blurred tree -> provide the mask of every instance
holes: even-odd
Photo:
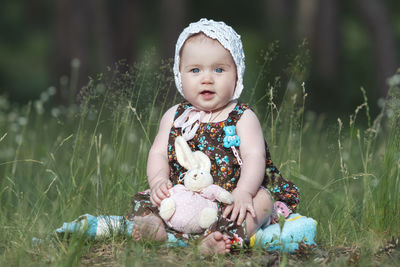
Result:
[[[341,96],[338,89],[340,86],[338,76],[340,39],[339,30],[339,10],[338,1],[334,0],[322,0],[318,1],[312,1],[307,5],[315,4],[311,9],[315,12],[309,14],[312,18],[313,23],[309,25],[309,34],[308,38],[310,42],[314,65],[312,71],[317,80],[314,80],[314,88],[317,89],[313,91],[312,100],[313,98],[316,106],[318,106],[318,102],[322,104],[324,110],[331,110],[336,108]]]
[[[249,86],[257,76],[259,51],[266,48],[275,40],[280,40],[275,59],[268,65],[265,81],[271,81],[277,76],[282,76],[282,86],[286,83],[285,75],[288,61],[293,59],[298,45],[303,38],[309,39],[312,58],[312,67],[306,86],[309,93],[309,107],[318,112],[330,112],[335,115],[340,111],[347,113],[360,103],[361,98],[358,88],[364,86],[373,105],[377,97],[386,95],[386,78],[394,72],[398,63],[396,42],[400,37],[400,19],[393,16],[400,9],[400,2],[395,0],[363,0],[350,1],[328,0],[307,0],[301,1],[281,0],[247,1],[233,0],[229,2],[207,0],[199,1],[169,0],[157,1],[121,0],[117,1],[107,0],[53,0],[22,1],[2,0],[0,6],[0,92],[6,92],[14,100],[23,102],[38,97],[41,91],[52,84],[61,90],[59,102],[71,101],[75,90],[88,82],[87,76],[103,72],[105,67],[120,59],[126,58],[129,63],[144,59],[145,51],[156,51],[151,59],[168,58],[173,56],[175,43],[179,33],[188,23],[203,17],[224,21],[235,28],[242,36],[246,51],[247,79]],[[78,75],[70,70],[72,58],[78,58],[73,63],[80,66]],[[61,88],[57,79],[64,76]],[[260,95],[264,85],[260,82]]]
[[[313,58],[311,85],[313,90],[310,96],[314,108],[318,111],[338,110],[339,102],[350,107],[354,104],[351,99],[359,99],[358,87],[367,84],[376,92],[370,91],[370,95],[384,97],[386,96],[388,87],[385,80],[395,72],[397,65],[395,38],[388,10],[386,6],[387,2],[376,0],[357,0],[351,3],[349,7],[336,0],[310,0],[308,1],[299,1],[298,20],[298,29],[300,34],[308,37]],[[353,15],[355,10],[359,13],[361,18],[360,25],[367,28],[366,34],[371,41],[372,53],[375,63],[374,74],[370,77],[360,76],[361,80],[357,79],[356,73],[363,73],[367,69],[361,64],[366,61],[360,57],[356,62],[343,58],[347,56],[342,49],[349,49],[343,46],[344,31],[348,31],[349,21],[357,21],[357,17]],[[354,74],[349,74],[344,78],[356,80],[346,82],[338,71],[345,68]],[[351,20],[345,21],[344,15],[346,8],[350,8]],[[362,39],[351,39],[352,46],[360,46],[356,42],[362,42]],[[350,61],[353,66],[346,66]],[[375,85],[368,82],[377,81]],[[348,103],[343,103],[344,97]],[[357,34],[351,31],[350,35]],[[352,83],[357,82],[355,87]],[[361,72],[356,69],[363,69]]]
[[[161,17],[160,24],[162,41],[161,52],[163,58],[170,58],[174,56],[175,50],[175,44],[178,37],[183,28],[186,27],[187,1],[185,0],[163,0],[161,2],[160,13]]]
[[[286,46],[286,48],[291,47],[294,35],[294,22],[293,18],[296,11],[296,7],[291,0],[266,0],[265,3],[266,14],[265,19],[266,27],[268,35],[271,40],[280,40],[283,46]]]
[[[187,5],[187,0],[161,0],[160,15],[161,43],[161,58],[165,59],[169,59],[174,57],[175,51],[175,45],[180,33],[186,25]],[[173,100],[177,90],[169,90],[169,88],[163,87],[168,91],[167,98]]]
[[[137,58],[137,48],[138,50],[137,41],[141,19],[142,4],[140,0],[121,0],[117,2],[113,1],[108,1],[108,10],[113,12],[108,12],[108,17],[113,17],[113,22],[111,25],[113,34],[110,38],[110,42],[114,43],[113,49],[114,55],[111,62],[108,62],[108,65],[120,59],[126,59],[130,63],[134,62]],[[116,10],[112,10],[113,6]]]
[[[87,83],[88,76],[96,73],[102,71],[104,67],[112,64],[118,60],[125,59],[131,64],[135,59],[135,47],[138,33],[140,8],[140,0],[122,0],[117,2],[104,0],[91,0],[87,1],[71,0],[57,0],[54,2],[53,55],[53,77],[62,77],[60,88],[58,91],[58,100],[61,104],[73,100],[77,90]],[[71,77],[69,83],[65,77]]]
[[[34,98],[37,98],[40,93],[50,85],[48,67],[50,60],[48,52],[51,45],[48,38],[50,17],[49,12],[49,5],[45,0],[29,1],[24,1],[2,0],[0,3],[0,94],[6,94],[13,101],[26,102]]]
[[[88,34],[90,31],[91,14],[87,5],[88,1],[70,0],[58,0],[54,2],[54,11],[53,46],[53,77],[63,77],[62,85],[58,91],[57,97],[59,102],[65,102],[74,92],[69,91],[68,83],[65,79],[71,72],[71,60],[75,58],[80,60],[79,77],[77,81],[76,80],[78,86],[83,84],[88,74],[88,61],[89,57],[88,48]]]
[[[376,68],[375,68],[377,79],[377,87],[379,91],[379,95],[382,97],[386,97],[388,90],[388,86],[386,82],[387,78],[394,74],[398,66],[395,41],[394,35],[387,8],[384,1],[374,0],[354,0],[356,10],[359,12],[363,20],[369,31],[371,41],[374,49],[373,53]]]
[[[97,47],[97,51],[96,56],[98,60],[98,65],[103,66],[110,65],[113,61],[115,57],[114,52],[115,54],[114,42],[115,38],[111,21],[113,21],[109,15],[109,9],[108,4],[106,0],[90,0],[92,8],[93,16],[93,24],[94,40],[96,40],[95,45],[96,46],[92,45],[92,49]]]
[[[339,36],[338,1],[326,0],[321,0],[316,10],[314,27],[313,32],[310,38],[315,55],[315,63],[320,76],[324,79],[331,83],[337,80],[338,61],[339,41]]]

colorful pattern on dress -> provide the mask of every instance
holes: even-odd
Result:
[[[240,174],[240,166],[232,150],[232,146],[240,153],[239,145],[240,141],[234,132],[236,124],[245,110],[251,108],[247,105],[239,102],[229,114],[227,119],[221,122],[201,123],[193,139],[189,140],[188,143],[192,151],[201,150],[211,159],[211,174],[214,180],[214,183],[231,192],[236,187]],[[265,142],[266,156],[266,172],[262,185],[270,191],[275,201],[280,201],[285,203],[291,211],[295,212],[299,199],[299,189],[292,183],[283,179],[278,169],[273,165],[267,144]],[[205,235],[215,231],[219,231],[227,235],[231,238],[232,248],[239,248],[248,247],[249,243],[249,239],[246,233],[244,225],[239,226],[234,222],[222,217],[222,212],[225,206],[218,202],[218,211],[219,217],[217,222],[212,225],[205,231]],[[181,135],[181,129],[176,129],[172,124],[169,136],[168,147],[168,156],[170,171],[170,179],[173,185],[183,183],[183,177],[186,171],[177,161],[174,144],[176,137]],[[133,209],[130,218],[136,215],[141,216],[151,213],[158,215],[158,208],[150,203],[150,193],[137,193],[132,199]],[[167,233],[172,234],[179,239],[195,239],[200,237],[200,235],[192,235],[188,237],[169,228],[165,224]],[[190,105],[186,100],[178,105],[174,120],[182,114]],[[228,145],[224,146],[224,138],[230,136]]]
[[[234,130],[237,122],[245,110],[249,108],[246,104],[237,104],[231,112],[226,120],[219,122],[205,123],[201,123],[193,139],[189,140],[188,143],[193,151],[200,150],[206,154],[211,159],[211,174],[214,179],[214,183],[231,192],[236,186],[240,173],[240,166],[230,147],[224,147],[224,139],[226,136],[224,128],[232,126]],[[177,129],[172,126],[170,133],[168,148],[168,154],[170,170],[170,178],[173,184],[183,183],[183,181],[178,178],[183,176],[183,175],[186,170],[177,163],[174,145],[175,138],[181,135],[181,129]],[[178,106],[175,116],[175,119],[182,114],[191,105],[185,101]]]
[[[271,156],[268,148],[267,143],[265,143],[266,155],[266,174],[262,185],[270,191],[275,201],[280,201],[286,204],[289,209],[294,213],[296,209],[299,202],[300,192],[299,188],[291,182],[283,179],[279,171],[273,164],[271,160]]]
[[[247,104],[238,103],[229,115],[227,119],[223,121],[215,123],[201,123],[199,128],[193,139],[188,141],[189,146],[194,150],[201,150],[208,155],[212,163],[211,174],[214,179],[214,183],[231,192],[235,188],[240,176],[240,166],[231,148],[224,147],[224,140],[227,135],[225,131],[229,131],[229,136],[235,136],[230,131],[240,118],[244,111],[250,108]],[[265,142],[266,158],[266,172],[262,185],[270,191],[275,201],[280,201],[285,203],[292,212],[294,213],[299,202],[299,189],[291,182],[283,179],[279,171],[273,164],[267,144]],[[170,169],[170,180],[175,184],[184,182],[178,178],[183,176],[185,169],[177,163],[174,146],[175,138],[181,134],[181,130],[177,129],[172,126],[169,138],[168,153]],[[190,105],[186,100],[178,106],[175,116],[175,118],[179,117]],[[240,153],[239,146],[235,149]]]

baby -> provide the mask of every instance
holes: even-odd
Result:
[[[183,136],[193,151],[200,150],[207,154],[212,162],[211,173],[216,184],[231,192],[234,198],[234,203],[226,206],[219,204],[219,219],[201,236],[200,249],[203,254],[222,254],[230,251],[232,247],[246,247],[250,238],[259,227],[270,223],[275,200],[293,212],[297,206],[299,193],[295,185],[283,179],[271,161],[269,152],[263,136],[261,125],[255,113],[246,105],[237,100],[243,90],[244,55],[240,36],[229,26],[224,23],[203,19],[195,23],[191,23],[180,35],[176,45],[174,72],[177,89],[186,100],[172,107],[163,115],[158,132],[148,156],[147,173],[150,190],[139,193],[133,197],[133,210],[129,217],[135,221],[133,235],[134,239],[149,238],[160,241],[166,240],[169,233],[178,238],[189,238],[168,228],[158,215],[158,207],[163,199],[169,197],[168,189],[181,182],[186,170],[177,162],[174,143],[177,136]]]

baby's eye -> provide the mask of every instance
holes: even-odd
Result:
[[[198,68],[194,68],[190,70],[192,73],[199,73],[199,69]]]
[[[217,68],[214,70],[218,73],[222,73],[223,71],[223,69],[221,68]]]

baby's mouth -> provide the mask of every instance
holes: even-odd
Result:
[[[199,93],[202,95],[211,95],[215,93],[215,92],[208,90],[204,90]]]

